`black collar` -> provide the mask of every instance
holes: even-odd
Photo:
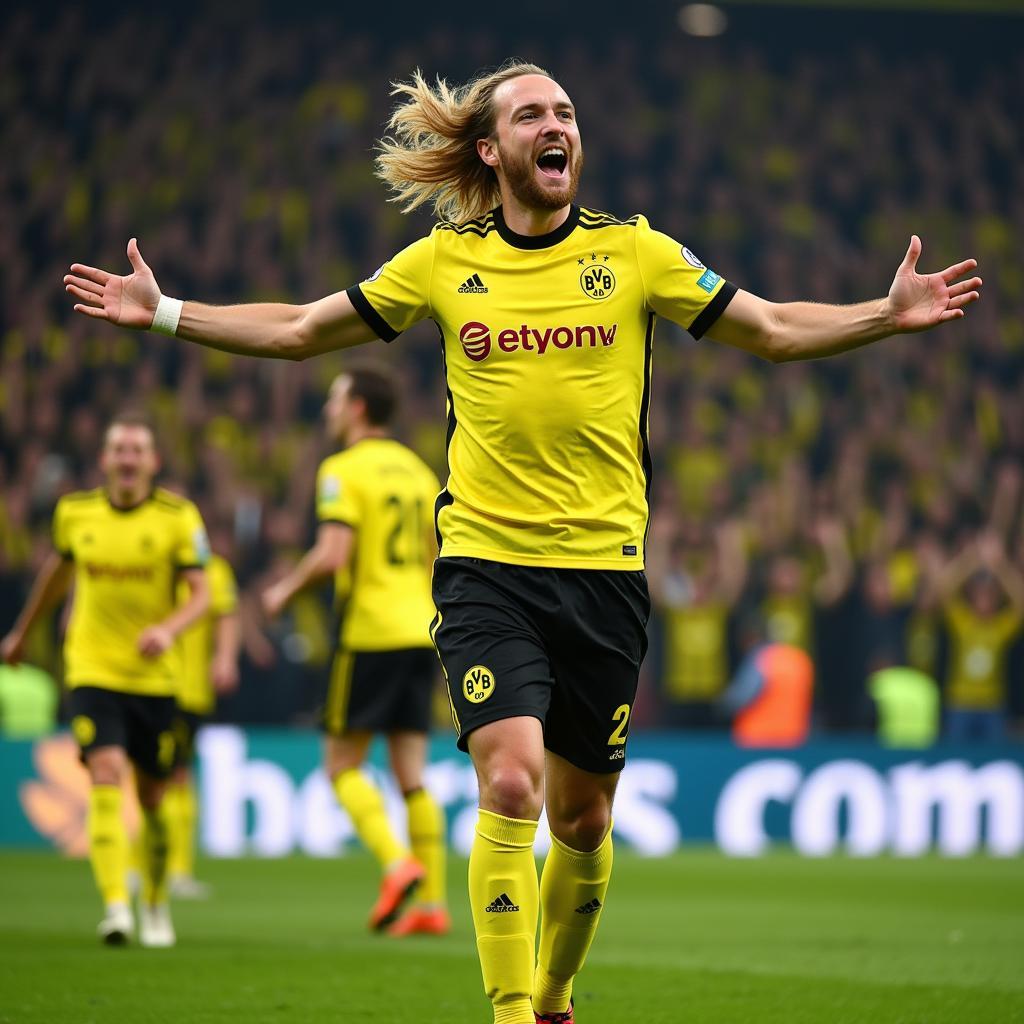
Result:
[[[575,204],[571,204],[568,217],[559,227],[548,233],[541,235],[525,235],[514,232],[506,223],[501,206],[493,210],[494,224],[501,238],[510,245],[516,248],[526,250],[537,250],[552,247],[567,238],[577,226],[581,209]]]
[[[129,506],[118,506],[113,501],[110,492],[104,487],[103,491],[109,506],[114,511],[120,513],[126,513],[131,512],[143,506],[153,498],[155,493],[155,488],[151,489],[139,502]]]

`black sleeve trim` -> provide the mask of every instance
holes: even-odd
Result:
[[[354,285],[347,289],[346,293],[356,310],[367,324],[377,335],[382,340],[389,342],[397,338],[400,332],[394,331],[374,308],[362,292],[360,285]]]
[[[356,529],[355,525],[345,520],[334,518],[327,519],[317,519],[317,525],[338,525],[346,527],[352,530]]]
[[[75,560],[73,552],[67,551],[57,550],[57,553],[63,561],[68,561],[72,562]]]
[[[689,328],[689,332],[695,340],[700,340],[713,325],[724,311],[738,290],[737,286],[727,280],[718,292],[696,318]]]
[[[198,563],[194,564],[189,564],[183,564],[176,567],[176,572],[182,572],[190,570],[202,570],[207,566]]]

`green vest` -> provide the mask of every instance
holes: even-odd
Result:
[[[41,668],[24,663],[17,666],[0,665],[0,736],[9,739],[28,739],[48,734],[55,729],[59,690],[53,678]]]
[[[938,685],[934,679],[916,669],[905,667],[889,667],[873,673],[868,680],[869,691],[875,702],[878,715],[878,739],[884,746],[902,748],[921,748],[931,746],[938,737],[940,726],[940,701]]]

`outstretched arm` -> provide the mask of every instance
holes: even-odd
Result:
[[[129,240],[127,254],[133,272],[125,277],[76,262],[64,279],[65,289],[76,301],[74,311],[124,327],[142,330],[157,329],[203,345],[236,354],[300,360],[329,351],[372,341],[375,336],[343,291],[308,304],[261,303],[219,307],[189,301],[178,307],[176,301],[164,299],[162,314],[168,306],[178,315],[176,330],[154,322],[162,296],[152,271],[142,258],[136,239]]]
[[[25,640],[33,624],[48,610],[66,595],[73,575],[74,567],[73,562],[64,558],[56,552],[51,552],[41,568],[22,611],[9,633],[0,642],[0,661],[18,665],[23,656]]]
[[[353,550],[354,531],[349,527],[339,523],[323,523],[319,526],[315,544],[288,574],[264,591],[262,597],[263,609],[268,618],[275,618],[297,593],[314,583],[330,576],[348,564]]]
[[[826,305],[806,302],[772,303],[740,289],[708,333],[714,341],[737,347],[774,362],[808,359],[833,355],[866,345],[893,334],[922,331],[965,315],[964,307],[978,299],[982,281],[980,277],[958,280],[978,266],[972,258],[932,274],[919,274],[916,269],[922,246],[919,237],[915,234],[886,298],[846,306]]]

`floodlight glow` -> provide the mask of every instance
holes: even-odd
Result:
[[[726,30],[728,21],[726,14],[721,8],[714,4],[702,3],[692,3],[684,6],[680,9],[678,16],[678,22],[681,29],[688,34],[699,37],[713,37],[721,34]]]

